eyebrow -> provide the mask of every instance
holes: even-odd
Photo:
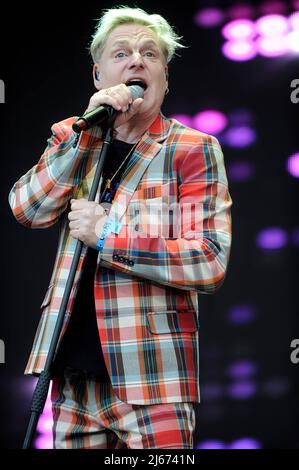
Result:
[[[128,40],[117,40],[112,46],[112,48],[126,46],[130,43],[129,42]],[[153,46],[157,48],[159,47],[157,43],[155,41],[151,40],[146,40],[142,45],[142,47],[149,46]]]

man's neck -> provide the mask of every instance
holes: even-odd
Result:
[[[117,128],[116,129],[116,134],[115,138],[122,141],[129,143],[135,143],[139,141],[142,136],[148,129],[152,123],[153,123],[157,116],[143,117],[138,116],[133,116],[130,120]]]

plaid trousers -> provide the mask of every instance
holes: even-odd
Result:
[[[53,440],[55,449],[119,449],[123,448],[136,449],[193,449],[193,434],[195,427],[195,410],[192,402],[167,403],[148,405],[129,404],[121,401],[115,394],[110,381],[103,382],[96,378],[92,378],[80,371],[68,370],[62,375],[53,378],[51,396],[53,416]]]

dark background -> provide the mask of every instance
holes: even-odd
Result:
[[[286,157],[298,150],[298,124],[299,106],[290,102],[290,82],[299,77],[297,60],[256,58],[242,63],[229,61],[220,53],[222,41],[220,28],[200,29],[193,22],[194,13],[206,3],[198,1],[184,2],[184,8],[163,1],[122,2],[164,15],[189,46],[169,66],[169,92],[163,107],[164,114],[186,113],[193,115],[203,109],[214,107],[228,113],[237,108],[251,109],[258,137],[254,145],[241,151],[223,147],[226,164],[243,157],[254,163],[255,177],[247,182],[230,182],[230,192],[232,197],[233,239],[230,263],[225,283],[215,296],[201,296],[200,331],[201,338],[200,369],[202,389],[202,402],[197,408],[196,444],[209,440],[219,440],[227,444],[239,438],[255,438],[263,448],[299,448],[298,418],[299,406],[298,366],[290,362],[290,341],[299,337],[298,312],[298,247],[291,243],[279,250],[263,251],[256,246],[256,237],[259,231],[268,226],[281,226],[290,233],[298,226],[298,181],[286,172]],[[40,316],[40,306],[52,272],[58,237],[57,226],[44,230],[27,230],[14,220],[7,201],[8,194],[15,181],[38,161],[45,147],[52,123],[83,112],[94,90],[91,75],[92,67],[87,48],[101,10],[120,3],[89,1],[83,4],[53,0],[47,3],[29,2],[8,6],[1,19],[1,53],[0,76],[6,84],[6,103],[0,105],[1,127],[1,176],[2,298],[0,337],[5,341],[6,363],[0,366],[0,440],[2,448],[20,448],[27,424],[34,379],[22,376]],[[232,399],[227,392],[232,382],[227,372],[228,365],[237,360],[251,360],[257,365],[255,377],[256,393],[248,399]],[[236,327],[227,321],[228,312],[237,304],[251,304],[256,312],[254,322]],[[221,392],[217,398],[207,391],[215,384]],[[273,382],[282,384],[280,392],[270,393]],[[221,1],[217,4],[225,8],[234,3]]]

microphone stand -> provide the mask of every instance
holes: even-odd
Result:
[[[73,258],[65,288],[54,331],[52,337],[44,369],[40,374],[38,381],[34,390],[31,407],[31,414],[22,449],[30,449],[40,415],[42,414],[47,397],[51,379],[51,368],[62,328],[66,310],[73,284],[83,246],[83,242],[78,239],[76,244]],[[113,130],[113,126],[116,116],[115,114],[108,122],[103,132],[103,144],[97,165],[91,189],[89,194],[88,201],[94,201],[95,199],[104,163],[110,146],[112,141]]]

